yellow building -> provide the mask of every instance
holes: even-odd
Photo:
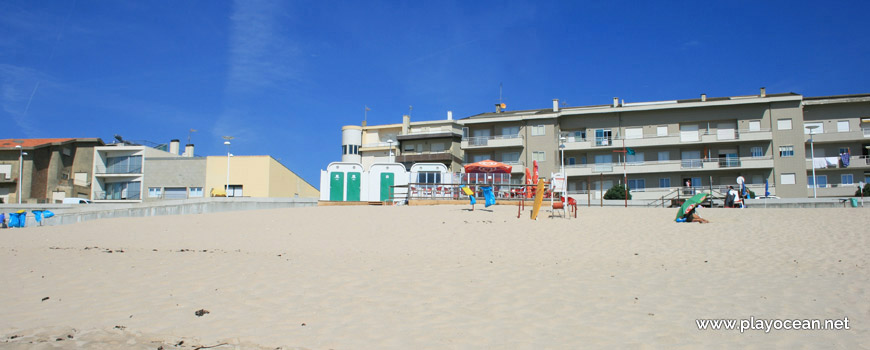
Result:
[[[313,186],[270,156],[231,156],[229,164],[229,187],[227,191],[227,197],[288,197],[319,198],[319,191]],[[206,193],[222,192],[227,184],[227,156],[208,156],[206,168]]]

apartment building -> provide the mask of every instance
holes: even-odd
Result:
[[[817,183],[816,196],[820,197],[853,195],[861,182],[870,183],[870,119],[870,94],[860,95],[830,96],[822,97],[804,97],[803,102],[805,153],[807,157],[805,167],[809,185],[806,195],[813,196],[813,183]],[[816,181],[813,181],[812,172],[815,167]]]
[[[22,203],[57,203],[68,197],[88,198],[90,194],[91,167],[94,148],[105,144],[98,138],[51,138],[47,139],[8,139],[0,140],[0,203],[17,203],[20,194]],[[17,193],[20,186],[21,194]]]
[[[393,124],[370,126],[343,126],[342,131],[342,162],[360,163],[364,169],[370,169],[374,163],[402,163],[408,170],[416,163],[440,163],[445,165],[450,171],[457,172],[461,171],[463,161],[460,143],[462,137],[460,126],[452,117],[452,112],[448,112],[447,119],[443,120],[411,122],[411,116],[404,115],[402,124]]]
[[[524,171],[537,161],[540,175],[545,178],[564,169],[570,193],[584,193],[588,190],[597,198],[607,189],[626,181],[635,199],[654,199],[687,187],[720,189],[737,183],[737,177],[743,177],[749,189],[762,196],[766,190],[779,197],[800,198],[853,195],[860,182],[870,181],[870,94],[838,96],[807,97],[794,93],[767,94],[763,87],[754,95],[708,98],[705,93],[694,99],[628,103],[615,97],[610,104],[562,108],[555,99],[551,108],[505,112],[499,105],[496,110],[453,121],[446,121],[443,127],[462,130],[458,152],[450,151],[458,160],[451,161],[451,171],[459,171],[463,164],[489,159],[512,165],[512,183],[524,182]],[[415,158],[398,158],[419,149],[417,145],[406,144],[411,138],[403,138],[405,130],[415,130],[400,124],[344,128],[343,161],[367,164],[388,161],[389,149],[397,150],[397,158],[411,163]],[[348,137],[347,130],[352,128],[359,138]],[[364,147],[353,148],[349,139]],[[398,140],[400,145],[391,144],[389,140]]]

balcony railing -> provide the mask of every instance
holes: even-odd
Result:
[[[142,174],[142,165],[124,165],[120,164],[107,167],[98,165],[95,172],[98,174]]]
[[[466,139],[469,146],[487,146],[490,140],[495,140],[516,139],[522,136],[518,134],[513,134],[511,135],[485,136],[479,137],[470,137]]]
[[[685,159],[681,160],[681,168],[688,169],[698,169],[703,168],[703,160],[701,159]]]
[[[141,196],[141,191],[125,191],[118,192],[112,192],[98,191],[94,192],[94,200],[139,200]]]

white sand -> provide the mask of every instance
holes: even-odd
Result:
[[[247,348],[365,349],[398,349],[755,348],[870,348],[870,272],[868,266],[870,211],[859,209],[706,209],[702,213],[712,224],[674,224],[675,209],[581,207],[578,219],[516,217],[516,206],[497,206],[487,212],[479,205],[473,213],[460,206],[397,207],[323,207],[167,217],[113,219],[74,225],[0,231],[0,349],[114,348],[166,349],[227,344],[214,349]],[[696,318],[750,318],[849,319],[850,330],[711,331],[697,330]],[[199,318],[194,313],[202,308],[211,312]]]

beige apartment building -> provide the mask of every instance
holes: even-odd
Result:
[[[689,187],[722,189],[730,185],[736,186],[738,176],[746,179],[747,188],[762,196],[766,186],[773,196],[795,198],[813,197],[814,187],[817,197],[853,195],[859,183],[869,181],[868,148],[870,144],[870,94],[842,96],[806,97],[793,93],[768,94],[762,87],[756,95],[708,98],[704,93],[695,99],[627,103],[617,98],[604,105],[561,108],[557,100],[553,100],[552,108],[520,111],[496,111],[449,122],[452,129],[461,128],[461,141],[456,156],[465,164],[489,159],[513,165],[513,182],[522,183],[525,170],[537,162],[542,178],[564,170],[567,175],[569,193],[586,193],[587,189],[597,197],[609,188],[627,181],[635,199],[655,199]],[[417,150],[417,146],[405,146],[411,140],[391,137],[402,134],[402,124],[369,127],[364,130],[377,130],[378,134],[400,142],[392,148]],[[357,160],[365,165],[369,154],[360,152]],[[377,146],[389,149],[382,136]],[[816,169],[816,182],[811,176]]]
[[[319,191],[313,186],[270,156],[231,156],[229,166],[229,187],[226,193],[228,197],[288,197],[319,198]],[[205,179],[206,197],[213,191],[223,190],[227,184],[227,156],[208,156],[206,160],[206,175]]]
[[[448,112],[447,119],[443,120],[412,122],[410,116],[404,115],[402,124],[393,124],[370,126],[343,126],[342,131],[342,162],[361,163],[364,169],[369,169],[374,163],[401,163],[409,170],[414,163],[444,163],[451,172],[461,172],[463,162],[460,144],[461,136],[461,126],[452,119],[452,112]]]

